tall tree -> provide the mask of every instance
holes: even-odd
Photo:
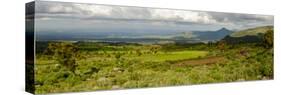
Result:
[[[224,52],[224,51],[226,48],[226,43],[223,39],[221,42],[220,40],[217,44],[218,49],[220,49],[220,51]]]
[[[75,70],[77,66],[77,59],[82,57],[79,54],[78,47],[72,43],[62,42],[59,42],[55,43],[50,43],[49,42],[48,47],[45,53],[49,54],[49,55],[53,56],[54,59],[60,64],[69,70],[74,73]]]
[[[273,46],[273,42],[274,44],[273,39],[274,34],[273,36],[273,30],[268,30],[264,35],[263,39],[265,47],[268,48],[272,48]]]

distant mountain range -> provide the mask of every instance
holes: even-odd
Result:
[[[106,31],[84,32],[77,32],[73,31],[65,32],[37,32],[36,35],[37,40],[42,41],[42,40],[46,41],[53,40],[60,40],[81,41],[87,41],[108,42],[118,42],[139,43],[169,43],[173,42],[184,43],[193,43],[202,42],[217,41],[224,40],[230,43],[249,42],[258,42],[262,40],[260,35],[264,34],[267,30],[273,29],[273,26],[261,26],[263,27],[258,27],[239,31],[235,32],[226,28],[222,28],[215,31],[191,31],[187,32],[171,31],[167,30],[155,31],[151,30],[143,31],[122,31],[118,30],[114,31]]]
[[[190,43],[191,42],[215,41],[217,41],[234,32],[225,28],[222,28],[216,31],[193,31],[189,32],[169,31],[164,31],[166,30],[158,31],[151,31],[153,30],[141,32],[120,31],[116,31],[106,32],[108,31],[102,32],[75,32],[71,31],[67,32],[37,32],[37,40],[62,40],[81,41],[86,40],[105,41],[124,42],[128,41],[129,42],[134,41],[138,42],[151,41],[155,42],[160,41],[172,41],[177,42],[177,41]]]
[[[260,27],[252,28],[248,29],[235,32],[229,35],[228,35],[221,40],[228,42],[227,43],[233,44],[242,43],[249,43],[262,42],[263,40],[263,35],[269,30],[273,30],[273,26],[262,26]]]
[[[216,31],[195,31],[193,32],[197,39],[200,39],[202,41],[216,41],[220,40],[225,37],[225,36],[233,33],[234,32],[225,28],[222,28]]]

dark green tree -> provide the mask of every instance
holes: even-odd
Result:
[[[80,56],[78,47],[72,43],[64,42],[58,42],[54,43],[49,43],[46,51],[44,52],[46,53],[54,57],[52,58],[55,59],[57,62],[70,71],[74,73],[75,70],[77,66],[77,60],[82,57]]]
[[[150,50],[152,54],[157,54],[159,49],[162,48],[160,46],[156,45],[152,46],[151,46]]]
[[[272,48],[273,46],[273,42],[274,44],[273,39],[273,30],[268,30],[264,35],[263,37],[264,45],[266,48]]]
[[[223,41],[219,41],[217,44],[218,49],[222,52],[224,52],[226,48],[226,42],[222,40]]]
[[[116,64],[122,64],[120,63],[124,60],[122,60],[122,56],[126,54],[123,52],[116,52],[115,55],[116,60]]]
[[[136,52],[139,57],[140,55],[141,57],[142,53],[141,49],[137,49]]]

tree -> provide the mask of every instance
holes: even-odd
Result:
[[[152,45],[154,46],[151,46],[150,50],[152,53],[153,54],[157,54],[159,49],[162,47],[157,45],[156,45]]]
[[[220,49],[223,53],[226,47],[226,43],[223,39],[222,41],[219,41],[217,45],[218,49]]]
[[[123,54],[124,55],[126,54],[123,52],[116,52],[115,54],[116,62],[117,64],[121,64],[122,58]]]
[[[44,52],[47,53],[49,55],[53,56],[54,59],[60,64],[70,71],[74,73],[75,70],[77,66],[77,59],[82,57],[80,56],[78,47],[72,43],[62,42],[58,42],[56,43],[49,43],[46,51]]]
[[[266,48],[272,48],[273,46],[273,42],[274,44],[273,39],[273,30],[269,30],[264,34],[263,38],[264,44]]]
[[[141,49],[137,49],[136,52],[139,57],[140,55],[141,57],[142,53]]]

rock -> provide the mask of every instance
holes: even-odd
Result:
[[[263,75],[262,80],[268,80],[270,78],[268,78],[264,76]]]
[[[121,69],[119,68],[113,68],[113,71],[119,71]]]
[[[245,79],[239,79],[236,81],[241,82],[245,81]]]
[[[109,80],[107,78],[103,77],[100,78],[96,81],[100,82],[103,82]]]
[[[112,86],[112,89],[120,89],[120,86],[116,85]]]
[[[117,72],[123,72],[124,70],[120,68],[116,68],[118,67],[112,69],[114,70],[112,71]]]

